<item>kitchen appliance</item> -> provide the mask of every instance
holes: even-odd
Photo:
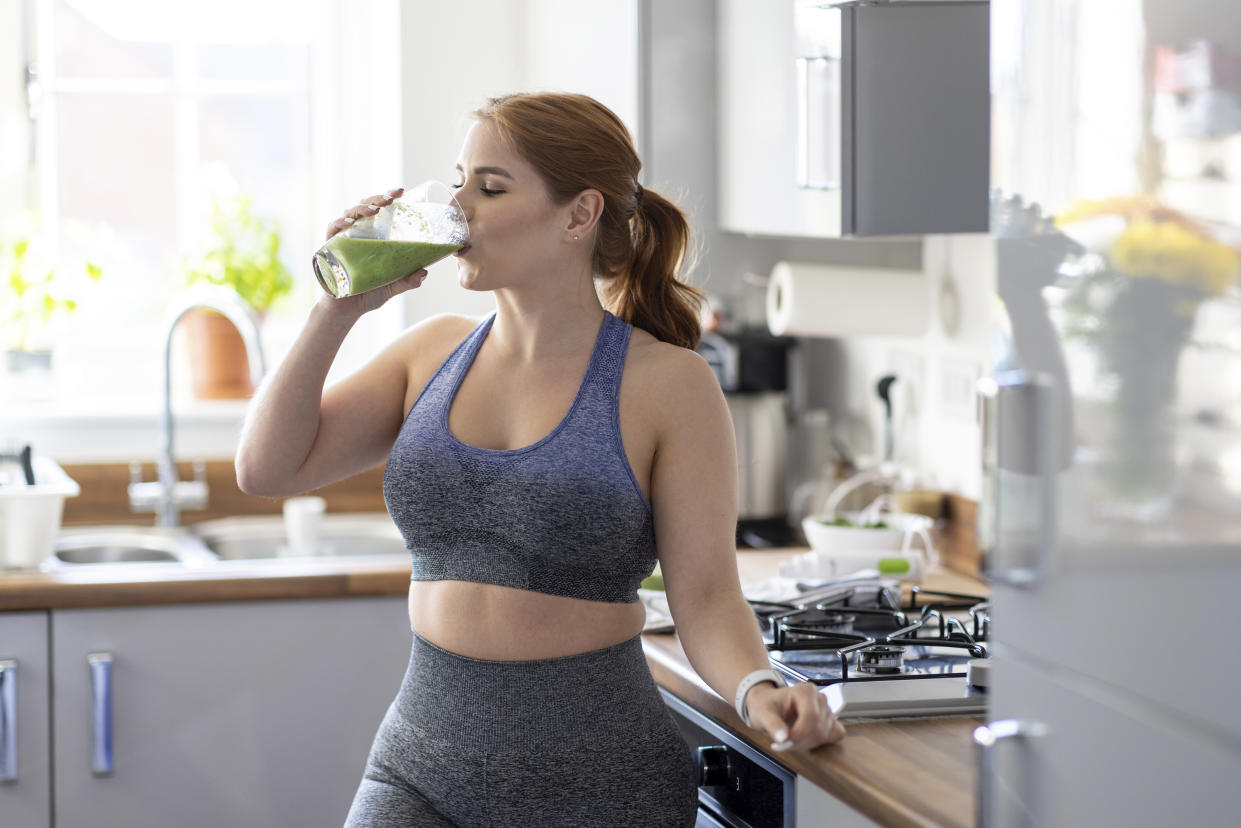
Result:
[[[1235,702],[1241,666],[1209,631],[1227,629],[1241,582],[1241,356],[1237,252],[1241,247],[1241,166],[1229,152],[1241,144],[1241,39],[1232,2],[1143,0],[992,0],[993,182],[1002,192],[994,220],[997,290],[1008,316],[1005,344],[983,386],[985,478],[978,525],[994,604],[1002,614],[991,642],[990,723],[979,731],[979,825],[1231,825],[1241,809],[1241,708]],[[1167,608],[1175,622],[1143,622],[1153,607]]]
[[[794,540],[788,520],[789,437],[791,417],[788,389],[788,352],[794,342],[792,338],[776,337],[761,329],[744,329],[734,332],[704,331],[697,350],[712,368],[723,389],[735,431],[738,465],[738,545],[750,547],[783,546]]]
[[[806,590],[793,601],[750,600],[774,668],[791,680],[812,682],[820,687],[839,719],[978,715],[985,709],[990,607],[983,597],[913,588],[904,603],[895,582],[863,579]],[[699,787],[698,827],[789,828],[798,824],[871,824],[720,724],[661,688],[660,693],[696,757]]]
[[[880,581],[865,581],[854,584],[839,584],[809,592],[794,601],[774,602],[751,600],[774,668],[792,681],[809,681],[821,687],[835,714],[843,720],[861,717],[902,717],[940,715],[977,715],[985,712],[987,701],[984,675],[991,625],[991,604],[985,597],[910,587],[910,597],[902,603],[900,587]]]
[[[660,692],[675,722],[694,753],[698,769],[699,807],[696,828],[794,828],[796,781],[792,773],[718,723],[660,687]]]

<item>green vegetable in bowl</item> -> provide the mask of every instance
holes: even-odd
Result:
[[[878,529],[887,529],[891,528],[885,521],[875,521],[862,524],[856,524],[842,516],[838,516],[830,520],[819,520],[825,525],[838,527],[851,528]]]

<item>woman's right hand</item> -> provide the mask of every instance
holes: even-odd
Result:
[[[427,270],[421,269],[386,285],[357,295],[337,298],[325,294],[319,301],[329,303],[334,311],[350,311],[360,315],[381,306],[394,296],[420,286],[427,275]],[[395,188],[384,194],[371,196],[346,210],[342,216],[329,224],[325,240],[345,230],[357,220],[377,213],[381,207],[389,205],[403,193],[403,188]]]

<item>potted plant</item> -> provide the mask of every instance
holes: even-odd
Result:
[[[281,233],[275,221],[256,214],[251,197],[235,191],[215,198],[212,206],[210,240],[203,254],[183,264],[182,269],[187,284],[207,283],[231,288],[253,308],[261,321],[275,302],[292,290],[293,278],[280,259]],[[188,313],[184,321],[190,353],[194,393],[200,399],[248,398],[253,392],[245,350],[240,335],[227,319],[214,311],[199,309]]]
[[[14,374],[32,370],[50,372],[52,347],[60,327],[78,307],[79,298],[89,284],[99,280],[103,271],[98,265],[88,261],[71,265],[57,260],[45,238],[39,233],[36,220],[32,215],[26,217],[19,228],[0,241],[0,335],[5,353],[5,370]]]

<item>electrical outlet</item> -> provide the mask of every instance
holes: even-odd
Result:
[[[944,357],[940,367],[940,407],[945,417],[950,418],[972,421],[976,418],[977,382],[981,375],[980,365],[977,361],[958,357]]]

